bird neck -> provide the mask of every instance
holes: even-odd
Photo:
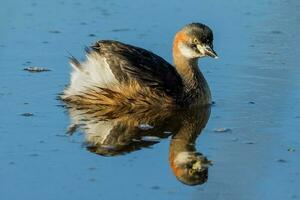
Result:
[[[195,145],[197,137],[201,134],[201,132],[206,125],[210,115],[210,106],[195,106],[178,113],[179,121],[180,126],[178,130],[172,137],[170,142],[169,155],[169,163],[172,169],[172,170],[176,177],[180,177],[184,175],[184,163],[188,163],[191,158],[194,157],[197,151]]]
[[[196,151],[195,144],[196,139],[200,132],[197,128],[196,125],[196,123],[191,123],[184,121],[182,124],[181,128],[172,138],[170,142],[170,149],[169,153],[171,157],[171,155],[176,155],[182,152],[192,152]]]
[[[174,63],[176,67],[177,72],[179,73],[182,78],[184,85],[186,90],[190,90],[196,88],[198,85],[199,80],[201,72],[200,71],[198,68],[197,61],[197,59],[188,59],[183,56],[184,55],[178,54],[176,54],[172,57],[174,57]]]
[[[209,104],[211,100],[210,91],[207,83],[203,75],[198,67],[198,58],[187,58],[182,55],[177,45],[174,45],[173,52],[173,60],[177,71],[181,77],[184,85],[184,91],[183,98],[186,100],[192,101],[193,99],[202,98],[204,104]]]

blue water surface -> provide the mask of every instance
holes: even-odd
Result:
[[[161,199],[254,200],[299,199],[300,171],[299,153],[300,149],[300,94],[299,41],[300,0],[258,0],[248,1],[230,0],[226,1],[218,0],[205,1],[191,0],[158,1],[104,0],[73,1],[69,0],[38,1],[34,0],[11,0],[1,2],[0,13],[0,194],[0,200],[41,199],[48,200],[113,199]],[[84,47],[99,39],[114,39],[146,48],[172,62],[171,53],[172,40],[176,31],[189,22],[203,22],[213,29],[215,38],[214,45],[220,57],[219,61],[207,58],[200,61],[200,67],[207,79],[215,102],[209,122],[197,142],[197,147],[215,163],[210,169],[207,183],[199,186],[192,187],[181,184],[173,175],[168,164],[169,140],[164,140],[148,149],[117,157],[102,157],[88,152],[83,146],[83,135],[78,134],[68,138],[65,133],[69,124],[69,117],[56,96],[68,85],[70,69],[67,58],[70,53],[79,58],[84,58]],[[46,67],[52,71],[40,73],[30,73],[22,70],[30,66]],[[215,133],[214,128],[230,128],[231,132]],[[34,116],[22,116],[23,113],[32,113]]]

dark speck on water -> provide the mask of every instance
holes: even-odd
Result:
[[[284,159],[278,159],[277,162],[284,163],[288,162]]]
[[[15,162],[14,161],[10,161],[9,164],[10,165],[15,165]]]
[[[58,34],[62,32],[58,30],[50,30],[49,33]]]
[[[242,143],[246,144],[250,144],[248,145],[256,144],[256,142],[252,141],[246,141]]]
[[[121,32],[130,31],[132,29],[124,28],[122,29],[113,29],[110,31],[115,32]]]
[[[94,178],[90,178],[89,181],[92,182],[96,182],[96,179]]]
[[[295,152],[297,150],[293,148],[288,148],[288,152]]]
[[[282,34],[282,31],[276,30],[271,31],[272,34]]]
[[[34,116],[34,114],[29,112],[25,112],[27,113],[22,113],[21,116],[28,117]]]
[[[94,171],[98,168],[94,167],[89,167],[88,170],[93,171]]]
[[[32,63],[31,61],[27,61],[23,64],[25,65],[26,63],[28,65]]]
[[[151,189],[156,190],[160,190],[162,188],[158,186],[152,186]]]
[[[31,157],[38,157],[40,155],[36,153],[33,153],[28,155]]]
[[[46,68],[40,67],[28,67],[23,69],[25,70],[23,71],[34,72],[32,73],[39,72],[47,72],[52,70]]]

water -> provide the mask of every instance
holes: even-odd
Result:
[[[299,199],[299,152],[300,110],[299,77],[299,36],[300,4],[297,0],[227,1],[214,0],[209,2],[189,1],[156,2],[144,1],[60,1],[13,1],[2,2],[0,10],[0,110],[2,111],[0,127],[0,195],[1,199],[81,199],[85,198],[108,199],[226,199],[234,200],[263,199]],[[214,163],[209,169],[207,183],[193,187],[182,184],[174,176],[168,162],[170,137],[147,148],[121,156],[103,157],[87,151],[83,134],[65,135],[71,121],[66,110],[56,98],[68,83],[70,68],[67,62],[68,51],[79,58],[84,56],[83,48],[98,39],[115,39],[149,49],[171,62],[171,44],[175,32],[184,25],[196,21],[207,23],[215,32],[215,49],[220,56],[220,60],[206,59],[200,60],[200,67],[206,76],[216,103],[212,108],[209,121],[196,142],[196,149]],[[31,66],[45,67],[52,71],[37,73],[32,73],[22,70]],[[219,128],[231,128],[230,132],[218,133],[213,131]]]

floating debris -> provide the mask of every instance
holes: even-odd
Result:
[[[162,188],[158,186],[152,186],[151,189],[156,190],[160,190]]]
[[[96,167],[89,167],[88,170],[93,171],[97,169]]]
[[[130,31],[130,29],[126,28],[122,28],[124,29],[116,29],[110,30],[113,32],[121,32]]]
[[[281,34],[284,33],[278,30],[274,30],[270,32],[273,34]]]
[[[278,159],[277,162],[284,163],[288,162],[284,159]]]
[[[246,141],[242,143],[246,144],[255,144],[257,142],[249,141]]]
[[[29,112],[25,112],[27,113],[22,113],[21,116],[28,117],[34,116],[34,114]]]
[[[26,62],[21,65],[29,65],[33,62],[29,61],[26,61]]]
[[[92,34],[87,35],[90,37],[96,37],[96,34],[90,33]]]
[[[297,150],[293,148],[288,148],[288,151],[291,152],[295,152]]]
[[[219,133],[231,132],[233,130],[229,128],[218,128],[213,131]]]
[[[44,72],[51,71],[51,70],[46,68],[40,67],[28,67],[23,69],[26,71],[35,73],[33,72]]]
[[[251,101],[249,101],[248,104],[255,104],[255,102]]]
[[[38,157],[40,155],[36,153],[33,153],[28,155],[31,157]]]
[[[96,182],[96,179],[94,178],[90,178],[89,181],[92,182]]]
[[[138,127],[142,130],[149,130],[154,128],[154,127],[148,124],[140,124]]]
[[[15,165],[15,162],[14,161],[10,161],[9,164],[10,165]]]
[[[58,30],[50,30],[49,33],[58,34],[62,32]]]

